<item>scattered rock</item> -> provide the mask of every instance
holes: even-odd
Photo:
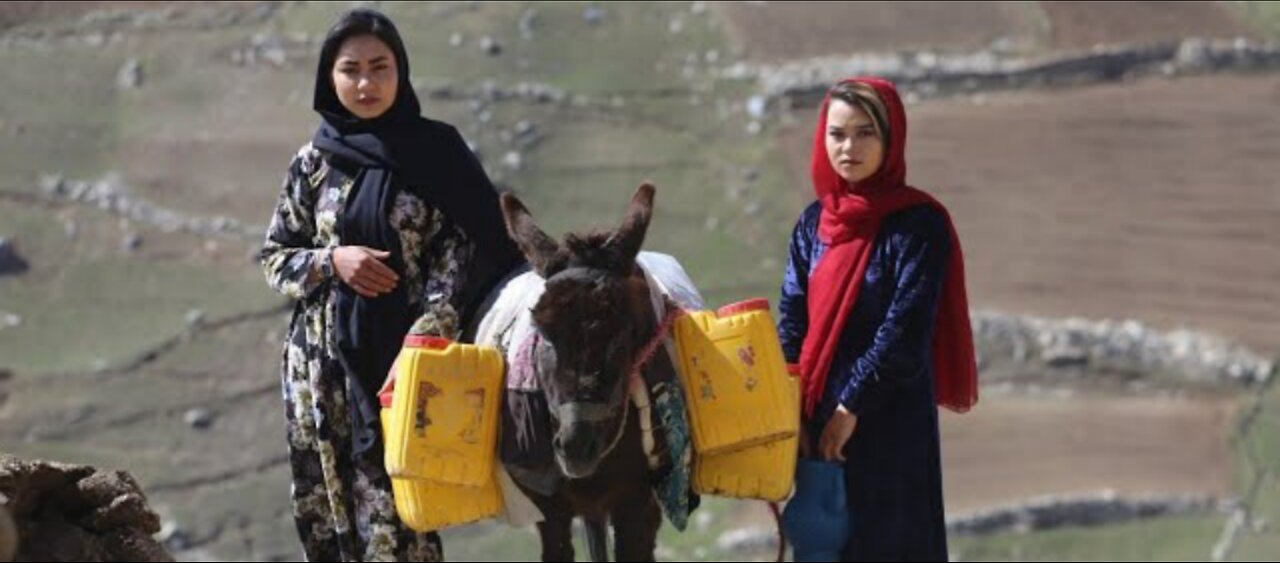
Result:
[[[101,48],[106,44],[107,38],[102,32],[94,32],[86,35],[82,38],[86,46],[93,48]]]
[[[13,240],[5,237],[0,237],[0,276],[6,275],[19,274],[29,270],[30,265],[27,260],[20,255]]]
[[[450,35],[449,42],[450,47],[459,47],[463,45],[465,41],[463,34],[459,32],[455,32]]]
[[[198,309],[193,309],[186,314],[185,319],[186,324],[190,326],[196,326],[202,324],[205,319],[205,312]]]
[[[236,220],[224,217],[202,218],[188,217],[176,211],[159,207],[147,201],[133,198],[119,173],[109,172],[101,179],[94,181],[66,180],[59,174],[41,175],[40,188],[50,198],[75,202],[112,212],[129,220],[157,226],[165,232],[176,232],[183,231],[201,235],[235,235],[260,241],[265,232],[260,228],[248,227]],[[74,237],[75,232],[68,232],[68,237]]]
[[[1209,497],[1192,495],[1120,497],[1113,491],[1108,490],[1080,496],[1047,496],[1033,498],[1024,503],[992,509],[948,519],[947,526],[949,532],[954,534],[979,535],[1013,531],[1026,532],[1052,529],[1068,526],[1094,526],[1162,516],[1220,512],[1229,504]]]
[[[190,534],[181,528],[174,521],[164,521],[160,531],[155,538],[162,543],[166,548],[172,551],[179,551],[187,549],[192,546],[192,540]]]
[[[518,29],[522,39],[527,40],[533,40],[536,22],[537,11],[531,8],[526,10],[522,13],[518,23]]]
[[[187,411],[184,416],[184,422],[193,428],[201,430],[209,428],[213,423],[215,418],[213,413],[207,409],[203,408],[194,408]]]
[[[585,22],[591,25],[596,25],[602,22],[604,18],[604,10],[600,7],[594,4],[586,7],[583,11],[583,18]]]
[[[693,516],[693,526],[696,531],[705,531],[710,528],[714,521],[714,516],[707,511],[701,511],[695,512]]]
[[[6,313],[0,314],[0,328],[16,328],[20,326],[23,321],[22,317],[15,313]]]
[[[123,89],[135,89],[141,87],[143,80],[143,71],[141,63],[135,58],[130,58],[124,64],[117,73],[116,82],[117,86]]]
[[[522,155],[517,151],[508,151],[503,158],[503,163],[506,167],[517,171],[522,168]]]
[[[1209,69],[1213,62],[1210,43],[1204,39],[1192,38],[1181,42],[1172,62],[1181,69],[1193,71],[1197,71]]]
[[[123,249],[130,252],[138,250],[141,246],[142,240],[141,236],[133,233],[131,233],[124,236],[121,243],[122,250]]]
[[[499,56],[502,52],[502,47],[496,40],[489,36],[485,36],[481,38],[479,45],[482,52],[490,56]]]
[[[1163,373],[1193,381],[1253,385],[1265,382],[1273,372],[1273,362],[1248,349],[1213,335],[1183,330],[1177,330],[1165,333],[1151,329],[1136,320],[1051,319],[1029,316],[1013,316],[975,310],[971,317],[975,340],[990,362],[1005,358],[1018,362],[1038,361],[1058,366],[1086,364],[1129,373]]]
[[[1048,348],[1043,351],[1042,358],[1046,365],[1057,368],[1068,367],[1082,367],[1088,364],[1089,357],[1087,351],[1077,347],[1067,346],[1059,346],[1052,348]]]
[[[516,123],[513,129],[514,132],[517,136],[526,135],[534,132],[535,127],[533,123],[527,120],[521,120]]]
[[[733,553],[753,553],[765,550],[776,550],[778,545],[777,531],[764,529],[745,528],[727,531],[719,536],[716,541],[716,545],[720,550]]]

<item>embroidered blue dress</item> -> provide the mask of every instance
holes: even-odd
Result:
[[[879,233],[853,310],[842,333],[823,396],[812,419],[805,422],[808,433],[816,441],[839,403],[858,416],[857,428],[845,448],[845,470],[852,532],[842,558],[847,561],[947,560],[937,408],[933,390],[932,343],[935,317],[951,243],[945,217],[935,210],[921,205],[887,216]],[[780,304],[779,332],[787,362],[797,363],[808,325],[807,294],[809,277],[828,247],[816,236],[821,207],[816,201],[803,212],[793,232]]]

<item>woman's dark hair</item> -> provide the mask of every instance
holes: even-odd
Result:
[[[389,18],[380,12],[365,8],[358,8],[343,13],[328,32],[321,49],[317,73],[314,109],[322,113],[335,113],[344,118],[354,118],[341,104],[332,83],[331,76],[339,49],[346,40],[352,37],[364,35],[374,36],[387,45],[394,55],[399,78],[397,97],[389,112],[402,112],[408,116],[417,116],[421,111],[409,81],[409,65],[403,41],[395,26]]]

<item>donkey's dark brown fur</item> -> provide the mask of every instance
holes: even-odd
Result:
[[[539,526],[543,561],[573,561],[574,555],[570,534],[572,517],[582,516],[595,537],[589,542],[596,560],[603,554],[601,533],[606,522],[613,523],[617,561],[652,561],[661,514],[650,488],[652,479],[643,448],[638,411],[628,406],[628,376],[637,355],[656,327],[644,276],[635,263],[651,216],[654,188],[646,183],[638,189],[618,230],[569,235],[559,244],[538,227],[523,204],[512,194],[504,194],[501,203],[508,230],[537,273],[547,280],[545,291],[533,310],[534,323],[556,352],[555,373],[538,376],[547,399],[553,427],[553,450],[564,481],[552,497],[524,489],[547,518]]]

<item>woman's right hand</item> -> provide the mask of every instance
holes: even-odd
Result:
[[[398,282],[398,275],[382,261],[390,256],[389,252],[374,249],[362,246],[341,246],[333,249],[332,256],[334,270],[342,281],[362,296],[372,298],[393,290]]]

